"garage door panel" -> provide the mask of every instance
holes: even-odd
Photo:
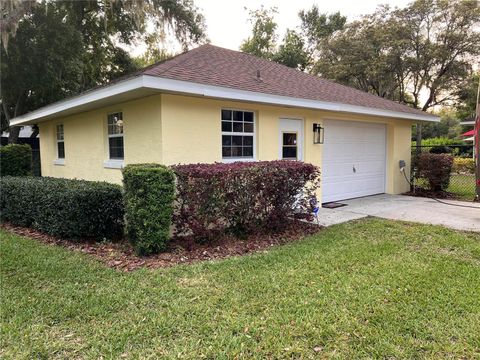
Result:
[[[323,151],[322,185],[323,202],[335,201],[345,199],[382,193],[385,191],[386,126],[382,124],[341,121],[325,121],[325,141]]]

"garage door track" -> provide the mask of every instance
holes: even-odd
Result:
[[[342,201],[338,202],[347,205],[333,209],[322,208],[319,213],[319,223],[324,226],[328,226],[339,223],[371,216],[395,220],[399,220],[416,222],[428,224],[441,225],[455,229],[480,232],[480,204],[458,201],[446,200],[441,203],[433,199],[407,196],[383,194]]]

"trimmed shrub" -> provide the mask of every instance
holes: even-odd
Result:
[[[0,146],[0,176],[26,176],[32,174],[32,151],[30,145],[26,144],[9,144],[4,146]]]
[[[126,227],[128,239],[133,245],[137,253],[141,255],[149,255],[166,249],[170,236],[170,229],[173,210],[173,204],[175,189],[175,176],[171,169],[161,165],[155,164],[135,164],[128,165],[123,169],[124,195],[126,218]]]
[[[0,180],[1,191],[0,198],[1,221],[8,221],[16,225],[30,227],[54,236],[78,239],[115,239],[121,236],[123,232],[123,214],[122,191],[120,186],[103,182],[93,182],[89,181],[39,177],[5,177]]]
[[[453,162],[452,172],[459,174],[475,174],[475,160],[472,158],[467,158],[455,157],[453,161]]]
[[[442,191],[449,187],[450,175],[452,170],[453,160],[452,156],[444,154],[423,153],[419,155],[417,160],[418,172],[419,177],[425,178],[428,181],[430,190],[435,191]]]
[[[271,230],[281,230],[290,218],[311,218],[310,200],[314,197],[319,185],[320,170],[313,165],[301,162],[289,161],[266,161],[262,162],[248,162],[184,165],[172,166],[177,178],[177,198],[174,216],[175,236],[191,235],[198,240],[207,240],[229,229],[238,235],[250,234],[261,227]]]

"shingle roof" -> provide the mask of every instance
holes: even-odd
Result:
[[[374,95],[287,67],[283,65],[248,54],[207,44],[186,52],[166,61],[147,67],[135,75],[147,75],[208,85],[217,86],[296,98],[346,104],[419,115],[428,115],[424,112]],[[261,82],[257,77],[259,71]]]
[[[251,55],[214,46],[207,44],[174,57],[168,60],[155,64],[82,93],[45,106],[10,120],[11,125],[18,126],[28,124],[34,124],[47,119],[97,108],[115,101],[124,101],[160,91],[177,91],[208,96],[208,91],[202,88],[206,85],[237,90],[236,94],[229,94],[225,91],[216,92],[215,96],[223,98],[239,99],[269,103],[313,108],[409,119],[420,121],[439,121],[438,117],[410,107],[370,94]],[[162,79],[183,81],[201,86],[179,89],[178,87],[168,83]],[[238,94],[238,90],[252,92]],[[156,83],[148,82],[152,76]],[[265,95],[260,101],[258,94]],[[282,97],[273,99],[276,95]]]

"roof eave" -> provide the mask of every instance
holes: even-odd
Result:
[[[41,108],[11,120],[11,125],[15,126],[31,124],[55,117],[68,109],[72,110],[76,108],[85,107],[89,104],[93,106],[100,100],[125,93],[144,88],[161,92],[169,92],[208,97],[213,98],[240,101],[245,101],[269,104],[313,109],[318,110],[334,111],[393,118],[424,122],[439,122],[439,117],[427,114],[415,114],[347,104],[289,97],[235,89],[177,80],[146,75],[142,75],[78,95]]]

